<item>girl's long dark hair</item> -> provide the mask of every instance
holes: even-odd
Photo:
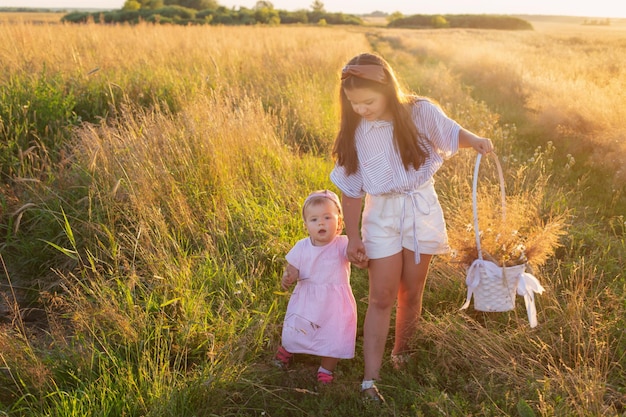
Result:
[[[361,116],[354,112],[350,103],[345,94],[344,89],[368,88],[381,93],[386,97],[388,107],[393,117],[394,143],[402,159],[406,170],[412,165],[414,169],[418,169],[424,162],[429,154],[421,144],[421,135],[418,131],[411,117],[412,105],[416,101],[416,97],[404,95],[390,66],[383,58],[373,54],[365,53],[356,56],[349,61],[347,65],[379,65],[383,67],[387,80],[384,84],[355,76],[350,76],[342,80],[340,91],[340,103],[341,119],[339,131],[334,143],[332,154],[338,165],[343,166],[349,176],[358,170],[358,158],[355,143],[355,135],[356,129],[361,120]]]

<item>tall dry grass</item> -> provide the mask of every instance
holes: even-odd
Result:
[[[113,115],[118,105],[126,99],[148,105],[159,101],[174,111],[198,94],[207,95],[216,90],[237,98],[248,95],[260,98],[265,109],[277,113],[286,120],[281,136],[293,146],[325,152],[333,135],[336,117],[332,104],[336,95],[336,69],[352,55],[368,48],[363,39],[353,41],[353,34],[332,29],[324,30],[309,27],[297,28],[274,28],[250,27],[245,30],[231,27],[182,27],[170,26],[156,27],[147,25],[110,27],[95,25],[41,25],[15,24],[2,27],[4,43],[0,53],[3,64],[0,81],[8,82],[19,74],[35,79],[46,74],[63,74],[68,91],[76,94],[78,101],[85,100],[85,106],[106,101]],[[310,99],[310,95],[301,93],[306,89],[314,89],[320,92]],[[320,45],[335,45],[332,54]]]
[[[298,214],[302,196],[314,189],[330,187],[327,175],[331,162],[326,158],[336,123],[337,68],[349,57],[368,48],[362,36],[331,29],[326,31],[309,28],[186,28],[143,26],[134,27],[64,26],[55,29],[15,25],[4,28],[15,49],[7,46],[3,82],[9,83],[16,75],[35,78],[58,73],[68,86],[108,101],[106,121],[85,124],[63,150],[67,153],[52,187],[81,188],[81,199],[61,198],[71,215],[53,211],[65,236],[50,243],[68,260],[56,269],[57,278],[40,294],[50,323],[59,323],[44,340],[55,345],[62,360],[53,366],[38,361],[26,366],[27,355],[1,355],[8,373],[9,389],[1,401],[9,401],[15,413],[34,407],[34,396],[48,397],[40,409],[55,415],[87,415],[98,400],[100,413],[117,415],[169,408],[167,399],[187,389],[189,378],[195,379],[192,390],[215,390],[238,379],[252,358],[274,347],[278,317],[287,299],[275,290],[285,251],[303,233]],[[34,195],[45,201],[59,196],[36,180],[22,198]],[[16,347],[37,357],[37,347],[20,342],[20,334],[3,333]],[[214,410],[227,396],[206,404],[198,395],[193,412]],[[173,415],[184,415],[189,404],[173,405]],[[76,385],[82,393],[80,400],[64,393]],[[26,233],[34,224],[26,220],[17,232]],[[332,54],[322,46],[333,42]],[[21,283],[30,279],[18,273]]]
[[[4,24],[31,24],[35,25],[48,24],[60,24],[62,17],[66,14],[61,12],[12,12],[0,11],[0,22]]]
[[[441,257],[434,263],[425,303],[425,319],[414,342],[415,355],[405,372],[396,372],[385,362],[381,387],[392,405],[383,409],[365,409],[357,397],[363,358],[341,362],[336,385],[330,390],[317,390],[312,374],[317,362],[302,358],[287,375],[267,366],[280,336],[280,325],[287,298],[278,286],[284,253],[305,233],[297,214],[303,197],[312,189],[329,187],[329,148],[336,130],[338,71],[348,58],[367,49],[380,52],[392,62],[410,89],[430,95],[465,126],[494,140],[500,155],[506,156],[507,187],[512,194],[522,194],[538,184],[546,189],[535,193],[546,213],[585,208],[573,196],[586,191],[570,177],[567,158],[548,163],[544,150],[529,152],[520,138],[525,130],[541,131],[552,138],[558,153],[565,146],[557,140],[564,130],[545,129],[539,118],[519,118],[521,125],[501,122],[503,116],[527,111],[525,99],[495,94],[489,101],[485,90],[497,92],[510,69],[511,85],[529,94],[535,91],[518,72],[513,56],[504,61],[497,49],[525,50],[529,37],[542,45],[539,34],[444,31],[418,32],[376,29],[291,27],[56,26],[52,28],[25,24],[0,26],[1,86],[18,77],[57,76],[60,84],[103,112],[75,129],[49,174],[12,181],[16,201],[1,200],[9,214],[21,207],[22,221],[10,247],[27,246],[38,229],[51,228],[44,238],[59,255],[51,277],[23,277],[12,267],[4,269],[3,282],[42,278],[40,307],[45,310],[47,328],[34,336],[17,309],[0,331],[0,383],[0,410],[11,415],[511,415],[617,415],[624,410],[623,270],[624,226],[617,218],[597,229],[574,222],[558,253],[535,272],[547,291],[537,299],[540,326],[529,329],[523,308],[504,314],[458,313],[465,295],[462,271]],[[438,173],[437,186],[446,211],[469,205],[474,154],[463,150]],[[353,284],[362,323],[368,289],[364,271],[354,270]],[[480,49],[478,45],[495,50],[493,57],[483,51],[481,70],[456,60]],[[496,74],[476,80],[473,90],[462,74]],[[5,299],[14,303],[16,296],[4,292]]]

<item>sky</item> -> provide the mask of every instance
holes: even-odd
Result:
[[[357,0],[322,0],[327,12],[341,12],[351,14],[365,14],[377,11],[392,13],[398,11],[405,15],[418,14],[518,14],[626,18],[626,2],[622,0]],[[119,9],[124,5],[124,0],[0,0],[0,7],[72,8],[90,8]],[[270,0],[276,9],[291,11],[311,8],[312,0]],[[242,7],[253,8],[257,0],[218,0],[219,4],[228,7]]]

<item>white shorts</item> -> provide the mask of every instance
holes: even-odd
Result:
[[[399,253],[405,248],[417,253],[437,255],[449,252],[448,238],[442,209],[434,188],[434,181],[430,180],[419,188],[410,193],[387,194],[378,196],[366,195],[362,220],[361,233],[367,256],[372,259],[379,259]]]

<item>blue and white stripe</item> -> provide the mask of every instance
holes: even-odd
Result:
[[[429,155],[424,164],[417,171],[412,167],[406,170],[393,141],[393,126],[391,122],[362,120],[355,133],[356,148],[359,162],[357,172],[348,176],[343,167],[336,164],[330,175],[331,181],[348,197],[359,198],[365,195],[404,194],[412,192],[431,179],[446,159],[458,152],[459,124],[445,115],[437,105],[427,100],[419,100],[412,107],[412,118],[418,130],[427,140],[422,144],[427,150]]]

